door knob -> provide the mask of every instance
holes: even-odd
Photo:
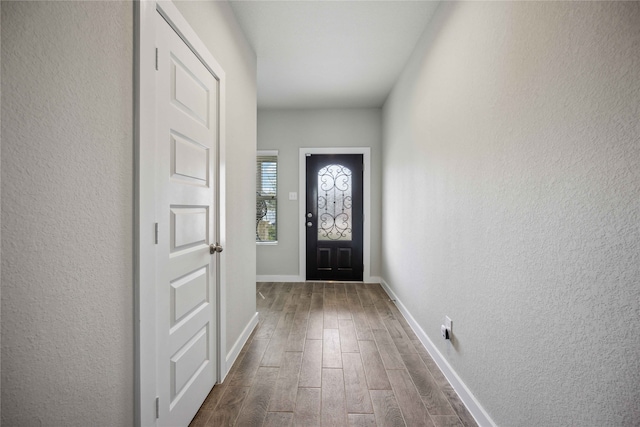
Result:
[[[222,246],[218,243],[216,241],[216,244],[210,244],[209,249],[210,247],[210,254],[219,253],[223,251],[223,250]]]

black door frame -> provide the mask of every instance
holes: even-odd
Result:
[[[299,281],[306,281],[306,231],[305,222],[306,208],[306,158],[307,154],[363,154],[363,178],[363,261],[364,265],[363,278],[364,283],[373,281],[370,274],[371,243],[371,147],[310,147],[310,148],[299,148],[299,192],[298,197],[299,211],[298,218],[299,240]]]

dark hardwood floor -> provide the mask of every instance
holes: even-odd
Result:
[[[260,323],[244,347],[223,384],[216,384],[190,426],[406,426],[463,427],[477,426],[473,419],[398,310],[379,284],[345,283],[307,283],[258,283],[256,292]]]

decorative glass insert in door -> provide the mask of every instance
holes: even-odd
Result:
[[[318,240],[323,241],[352,241],[352,173],[350,169],[342,165],[334,164],[322,168],[318,173]]]

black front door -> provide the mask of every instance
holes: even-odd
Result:
[[[340,155],[306,155],[306,217],[304,218],[306,226],[306,280],[317,280],[363,281],[363,154],[342,154]]]

